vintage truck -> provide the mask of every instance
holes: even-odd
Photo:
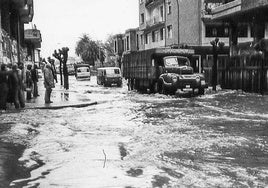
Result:
[[[191,58],[195,51],[191,49],[182,49],[160,48],[155,48],[141,51],[125,52],[122,57],[122,67],[123,77],[128,80],[128,86],[129,90],[135,89],[142,92],[151,91],[149,92],[157,93],[157,92],[165,94],[174,94],[178,91],[189,91],[195,93],[197,89],[197,94],[204,94],[205,88],[207,88],[207,84],[205,81],[204,75],[201,73],[194,73],[191,64]]]

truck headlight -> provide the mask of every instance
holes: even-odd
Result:
[[[178,79],[175,75],[174,77],[173,75],[172,80],[174,83],[177,82]]]
[[[197,82],[200,82],[201,79],[200,76],[197,76],[196,79]]]

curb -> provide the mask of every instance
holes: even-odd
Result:
[[[63,105],[47,106],[43,106],[31,107],[27,108],[27,107],[24,109],[38,109],[42,110],[49,109],[54,110],[66,108],[72,107],[75,108],[81,108],[93,105],[95,105],[98,103],[96,102],[92,102],[90,103],[75,104]]]

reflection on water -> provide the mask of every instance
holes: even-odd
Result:
[[[62,92],[61,95],[61,101],[69,101],[69,93],[67,92]]]
[[[32,126],[38,132],[25,152],[21,161],[30,166],[35,163],[42,162],[42,166],[32,171],[30,179],[20,180],[26,182],[29,186],[38,184],[38,187],[165,187],[265,187],[268,183],[268,147],[267,126],[268,119],[267,110],[267,97],[229,91],[225,91],[200,97],[188,98],[181,98],[157,94],[151,95],[128,92],[126,88],[107,88],[97,86],[94,78],[89,82],[83,82],[73,81],[72,85],[77,91],[89,96],[94,101],[98,101],[98,105],[77,109],[68,108],[63,110],[49,111],[24,111],[19,120],[26,126],[17,126],[9,133],[14,139]],[[12,116],[4,121],[11,121]],[[65,99],[64,93],[61,98]],[[29,136],[29,131],[25,135]]]

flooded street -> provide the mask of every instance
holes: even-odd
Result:
[[[114,87],[108,88],[96,85],[96,78],[92,77],[91,81],[77,81],[71,77],[70,94],[77,92],[86,95],[93,101],[98,101],[97,105],[81,108],[68,108],[56,110],[26,110],[19,113],[9,113],[0,115],[1,123],[1,133],[0,140],[4,143],[11,143],[19,148],[25,146],[26,148],[19,159],[20,164],[30,172],[11,174],[8,169],[13,168],[12,163],[7,167],[1,164],[4,179],[0,179],[0,185],[7,185],[7,182],[13,180],[10,187],[72,187],[76,188],[99,187],[118,187],[127,188],[152,187],[267,187],[268,180],[268,97],[234,91],[220,91],[216,94],[210,94],[189,98],[156,94],[141,94],[127,90],[126,84],[121,88]],[[7,126],[6,130],[2,130],[2,126]]]

